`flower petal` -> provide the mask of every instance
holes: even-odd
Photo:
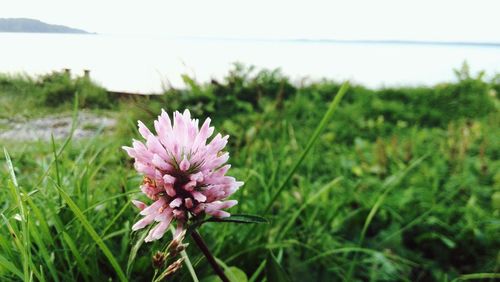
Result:
[[[140,201],[136,200],[132,200],[132,203],[138,208],[142,211],[143,210],[148,206],[144,203]]]
[[[156,214],[151,214],[147,216],[146,216],[140,220],[132,226],[132,230],[135,231],[143,228],[153,222],[155,215]]]
[[[184,155],[184,157],[179,166],[180,170],[185,171],[189,170],[190,164],[186,157]]]
[[[181,206],[182,202],[183,202],[182,199],[183,198],[179,198],[179,197],[170,202],[169,206],[172,208],[175,208]]]

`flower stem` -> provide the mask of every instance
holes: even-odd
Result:
[[[200,234],[199,235],[198,231],[194,230],[191,234],[192,237],[198,247],[202,252],[205,256],[213,269],[223,282],[230,282],[230,281],[227,277],[224,272],[218,264],[215,259],[215,258],[210,251],[207,246]]]

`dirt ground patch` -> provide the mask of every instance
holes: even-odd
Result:
[[[6,140],[21,141],[50,140],[52,134],[56,140],[65,138],[70,134],[72,126],[72,115],[55,115],[45,117],[27,120],[17,119],[0,119],[0,139]],[[73,138],[80,139],[94,136],[101,128],[105,130],[113,129],[116,123],[115,119],[109,117],[101,116],[90,113],[80,112],[78,115],[77,126],[74,132]]]

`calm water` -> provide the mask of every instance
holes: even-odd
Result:
[[[84,69],[89,69],[93,79],[109,89],[120,91],[143,92],[159,91],[162,87],[162,83],[183,86],[180,75],[184,73],[196,76],[199,81],[224,77],[234,61],[265,68],[279,68],[297,82],[304,77],[315,79],[323,77],[338,80],[348,79],[373,87],[393,85],[405,85],[432,84],[455,79],[452,69],[461,66],[462,62],[467,61],[473,71],[484,70],[490,75],[500,72],[500,47],[443,46],[400,44],[375,44],[257,41],[245,40],[191,39],[176,39],[164,37],[132,37],[108,35],[19,34],[9,33],[0,33],[0,72],[25,72],[31,74],[38,74],[70,67],[74,75],[81,75]]]

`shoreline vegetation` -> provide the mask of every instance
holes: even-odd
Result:
[[[500,77],[486,80],[483,73],[471,74],[466,65],[455,71],[457,81],[422,87],[391,87],[374,90],[358,85],[351,85],[335,115],[284,187],[278,200],[269,206],[268,224],[250,225],[220,225],[216,222],[204,225],[200,230],[223,270],[240,281],[258,281],[275,276],[273,270],[282,269],[279,275],[293,277],[295,281],[447,281],[500,278],[500,170],[499,109]],[[131,199],[141,199],[139,187],[141,181],[128,157],[119,147],[138,137],[136,120],[153,121],[163,108],[168,112],[187,109],[200,120],[210,117],[217,128],[231,136],[228,143],[233,175],[246,183],[232,198],[241,203],[227,211],[236,214],[262,214],[303,151],[341,84],[327,79],[296,86],[278,70],[263,70],[236,65],[224,79],[201,83],[184,74],[185,89],[167,88],[157,95],[121,95],[111,93],[84,76],[73,78],[65,72],[55,72],[37,77],[0,74],[0,131],[11,130],[10,124],[23,120],[29,121],[58,113],[73,116],[81,112],[105,116],[115,121],[112,127],[91,126],[94,134],[82,139],[20,140],[0,140],[7,158],[0,160],[0,211],[2,218],[0,233],[0,280],[11,281],[33,276],[38,281],[104,281],[124,273],[133,281],[152,279],[151,257],[170,240],[156,242],[147,247],[134,245],[143,234],[130,231],[137,212],[130,203]],[[193,248],[186,248],[190,264],[173,277],[173,281],[191,281],[194,274],[202,281],[217,281],[207,261]],[[111,254],[113,265],[107,259]]]

